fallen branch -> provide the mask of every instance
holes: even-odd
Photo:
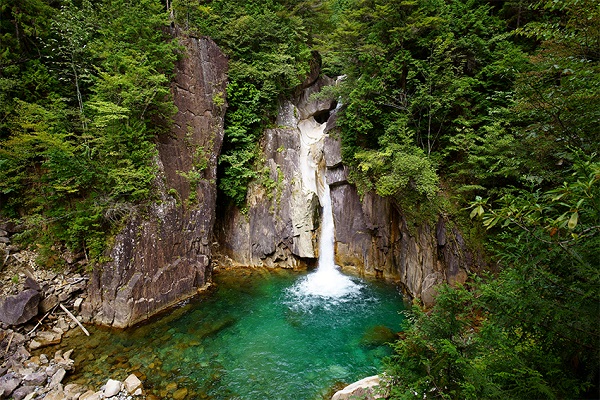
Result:
[[[50,314],[54,312],[54,311],[58,305],[55,305],[52,309],[45,314],[38,322],[32,330],[27,333],[27,335],[31,335],[42,323],[45,318]]]
[[[5,351],[5,356],[7,355],[11,344],[14,337],[15,332],[13,331],[8,343],[8,344]]]
[[[79,325],[79,326],[87,336],[90,336],[89,332],[87,330],[77,319],[72,313],[68,311],[66,307],[60,303],[59,304],[59,305],[63,311],[65,311],[70,318]]]

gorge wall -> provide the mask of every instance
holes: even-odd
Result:
[[[312,100],[311,95],[320,91],[323,86],[332,84],[333,80],[326,77],[318,78],[314,77],[294,99],[281,104],[275,128],[266,130],[261,143],[263,151],[264,165],[261,178],[250,187],[248,195],[248,211],[244,214],[234,206],[221,210],[216,229],[218,247],[217,252],[217,264],[228,266],[258,266],[292,268],[305,268],[316,265],[318,254],[318,237],[320,222],[320,206],[317,192],[309,177],[303,176],[306,172],[305,163],[322,161],[323,141],[302,146],[301,141],[314,141],[311,137],[302,134],[300,127],[311,128],[326,119],[336,103],[330,100]]]
[[[175,104],[178,109],[171,132],[160,136],[157,143],[158,157],[155,161],[160,170],[154,184],[158,199],[146,209],[138,211],[130,217],[116,238],[109,255],[110,261],[95,268],[88,288],[89,296],[82,308],[82,313],[91,322],[118,327],[130,326],[195,293],[209,281],[211,253],[216,203],[216,164],[223,140],[223,120],[226,107],[227,59],[213,41],[207,38],[180,37],[185,53],[177,64],[175,78],[172,88]]]
[[[304,268],[314,266],[318,257],[317,239],[319,235],[321,207],[316,193],[302,182],[302,160],[305,155],[301,155],[302,125],[327,123],[325,131],[329,133],[313,151],[322,153],[316,157],[326,166],[326,179],[331,191],[335,230],[336,264],[357,274],[399,280],[407,297],[420,299],[427,305],[432,305],[435,292],[434,286],[443,282],[464,282],[470,269],[475,268],[480,262],[467,247],[461,233],[450,225],[447,219],[440,216],[437,223],[412,226],[394,202],[369,192],[361,199],[355,187],[348,182],[348,170],[342,163],[340,142],[335,133],[335,102],[313,99],[312,95],[335,82],[325,76],[312,81],[292,100],[281,104],[276,128],[266,130],[262,143],[265,179],[251,187],[248,196],[248,208],[245,214],[231,206],[221,211],[216,228],[218,248],[216,252],[217,264],[229,266],[258,266],[292,268]]]
[[[177,64],[173,92],[177,112],[172,131],[159,137],[157,144],[158,156],[155,161],[159,172],[154,186],[159,200],[129,217],[118,234],[108,256],[109,261],[95,268],[88,287],[89,295],[82,307],[82,315],[90,322],[118,327],[130,326],[195,293],[209,282],[212,262],[223,266],[259,266],[304,269],[317,266],[321,211],[317,190],[307,177],[305,165],[308,159],[326,172],[326,182],[330,186],[334,217],[337,265],[358,274],[399,280],[408,296],[422,299],[425,304],[432,304],[435,284],[443,282],[465,281],[468,271],[477,261],[468,250],[460,233],[441,217],[435,225],[410,226],[400,209],[391,201],[370,193],[360,198],[355,187],[347,180],[347,169],[341,162],[340,143],[335,134],[336,101],[313,98],[324,86],[336,84],[331,78],[319,77],[316,68],[292,100],[282,102],[275,128],[266,129],[261,142],[263,165],[259,178],[249,188],[246,213],[233,206],[216,207],[217,160],[223,142],[226,86],[227,59],[209,38],[180,37],[186,54]],[[326,138],[315,140],[305,133],[326,123]]]
[[[418,298],[427,306],[433,305],[436,285],[445,282],[452,284],[465,282],[468,273],[483,263],[480,257],[469,249],[459,230],[452,226],[447,218],[440,215],[436,224],[423,223],[419,225],[411,224],[402,211],[392,200],[379,196],[372,192],[366,193],[361,199],[355,186],[349,183],[347,168],[341,163],[340,140],[330,136],[325,141],[325,157],[327,164],[327,182],[330,186],[334,217],[336,244],[336,263],[344,269],[350,269],[355,273],[399,280],[406,295],[411,298]]]

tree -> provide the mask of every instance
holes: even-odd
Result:
[[[597,389],[600,343],[597,327],[600,322],[600,276],[598,266],[600,254],[600,162],[585,156],[576,160],[570,177],[564,184],[551,190],[532,192],[523,191],[505,197],[497,208],[488,208],[484,199],[479,199],[471,205],[473,218],[481,216],[486,227],[499,230],[494,237],[494,252],[503,268],[497,275],[476,279],[466,288],[441,287],[435,307],[427,313],[415,306],[404,340],[397,341],[395,348],[396,354],[388,362],[393,398],[411,398],[416,393],[419,397],[459,399],[478,398],[578,398]]]

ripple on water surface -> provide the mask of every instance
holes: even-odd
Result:
[[[393,339],[401,324],[402,299],[394,286],[349,277],[353,290],[340,297],[309,295],[302,291],[302,285],[311,275],[283,271],[266,273],[262,270],[239,271],[220,271],[215,277],[216,289],[195,299],[149,323],[123,331],[94,329],[91,338],[77,336],[65,340],[61,347],[75,347],[76,373],[69,381],[100,386],[109,378],[124,380],[132,371],[142,378],[145,387],[160,398],[172,398],[175,393],[190,399],[321,399],[335,384],[348,383],[379,372],[381,360],[390,350],[382,343]]]

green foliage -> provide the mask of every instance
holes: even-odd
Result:
[[[415,305],[405,339],[396,343],[394,356],[387,362],[394,399],[412,398],[415,394],[421,398],[482,399],[578,398],[590,388],[600,365],[598,357],[600,338],[597,328],[600,317],[600,302],[598,266],[600,243],[600,164],[587,156],[576,160],[571,176],[561,186],[547,191],[521,192],[507,196],[493,209],[481,198],[472,204],[472,217],[481,217],[488,229],[496,229],[494,253],[506,268],[496,275],[474,280],[470,288],[440,287],[436,305],[428,314]]]
[[[20,20],[24,12],[39,12],[39,19],[23,19],[23,23],[36,29],[3,29],[3,40],[10,44],[0,61],[0,114],[0,211],[5,215],[30,221],[31,231],[20,236],[24,243],[36,242],[42,246],[42,264],[53,263],[52,249],[57,241],[75,251],[83,251],[93,261],[101,259],[107,239],[123,217],[151,198],[156,169],[153,160],[156,155],[154,140],[174,111],[169,92],[169,81],[175,58],[176,44],[169,41],[164,32],[168,22],[160,2],[148,0],[133,3],[117,0],[107,0],[98,3],[65,1],[50,4],[29,1],[22,4],[23,8],[8,4],[2,8],[3,18]],[[16,61],[12,52],[21,51],[21,59]]]
[[[356,182],[370,181],[378,193],[398,199],[408,190],[413,189],[431,201],[437,191],[436,168],[446,175],[453,168],[461,146],[467,141],[471,143],[481,136],[480,130],[492,123],[487,110],[509,106],[508,98],[500,93],[511,88],[514,66],[522,58],[515,57],[515,45],[497,40],[504,26],[488,5],[476,2],[449,1],[413,2],[384,0],[374,1],[355,0],[342,7],[341,20],[324,55],[324,60],[340,64],[340,68],[347,76],[342,89],[342,102],[345,106],[339,119],[343,142],[343,155],[345,162],[356,168]],[[378,163],[387,170],[381,171],[374,166]]]
[[[427,158],[422,150],[414,146],[405,146],[395,143],[390,143],[379,151],[371,150],[364,150],[356,153],[355,158],[358,163],[357,168],[360,174],[368,176],[367,184],[374,182],[365,189],[373,190],[381,196],[388,196],[397,197],[401,196],[403,191],[413,191],[428,198],[434,198],[438,189],[438,178],[429,158]]]
[[[244,204],[249,183],[259,175],[255,165],[259,156],[258,142],[264,128],[275,116],[278,97],[287,95],[303,81],[309,70],[309,62],[312,56],[308,43],[309,36],[303,20],[315,16],[315,11],[306,7],[306,2],[283,2],[213,1],[207,4],[183,0],[174,2],[173,7],[176,20],[192,32],[211,36],[230,57],[227,94],[228,106],[225,123],[225,141],[220,163],[220,173],[219,188],[240,207]]]

